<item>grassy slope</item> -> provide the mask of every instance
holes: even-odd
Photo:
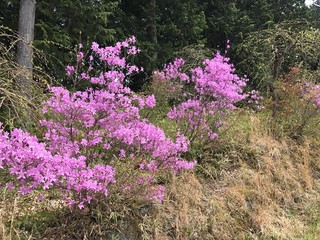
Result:
[[[223,138],[209,146],[203,154],[203,160],[194,173],[184,173],[176,177],[169,184],[167,197],[163,203],[151,206],[144,203],[131,203],[118,213],[100,210],[93,213],[87,211],[81,212],[71,212],[63,207],[63,203],[56,200],[54,196],[50,196],[41,204],[37,199],[37,194],[23,198],[13,193],[1,192],[0,238],[7,239],[156,239],[160,240],[171,239],[320,239],[320,141],[310,137],[299,143],[293,141],[284,137],[276,139],[270,134],[268,119],[262,114],[242,113],[235,122],[233,127]]]
[[[159,231],[159,237],[148,235],[150,239],[305,239],[320,239],[320,218],[319,211],[320,207],[319,142],[307,138],[303,144],[298,144],[288,139],[276,140],[269,136],[266,126],[256,115],[245,115],[233,131],[228,133],[228,137],[220,141],[218,149],[209,151],[205,161],[198,167],[197,175],[188,174],[174,181],[167,202],[158,206],[158,211],[149,221],[147,225],[153,225],[152,233]],[[168,238],[168,232],[173,236]]]

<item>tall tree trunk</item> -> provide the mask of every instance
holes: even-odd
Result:
[[[320,0],[318,0],[316,1],[317,7],[317,23],[319,29],[320,27],[320,6],[319,8],[320,4]]]
[[[21,38],[18,43],[17,56],[18,64],[22,66],[24,69],[23,73],[19,76],[17,80],[17,84],[24,90],[27,95],[29,90],[32,83],[33,67],[33,52],[32,43],[34,39],[35,12],[36,2],[35,0],[20,0],[19,20],[18,33]]]
[[[151,0],[150,3],[150,35],[151,41],[153,45],[153,51],[151,57],[151,65],[152,69],[155,69],[157,64],[158,58],[158,44],[157,31],[157,27],[156,4],[156,0]]]

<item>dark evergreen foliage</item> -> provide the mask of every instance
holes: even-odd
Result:
[[[244,59],[239,54],[239,49],[243,47],[244,41],[254,33],[268,29],[272,29],[278,24],[284,21],[302,19],[315,27],[316,18],[315,11],[311,8],[306,7],[303,0],[160,0],[53,0],[49,1],[39,0],[37,2],[34,46],[42,51],[44,58],[49,59],[49,65],[41,63],[36,64],[48,71],[60,81],[64,78],[64,66],[70,62],[70,53],[74,51],[76,44],[80,42],[86,44],[95,41],[103,45],[111,44],[118,40],[122,40],[132,35],[136,36],[142,52],[134,61],[145,68],[147,74],[151,74],[154,70],[159,68],[166,62],[172,60],[176,53],[189,46],[200,46],[214,50],[224,50],[227,39],[231,40],[232,48],[229,53],[236,65]],[[0,24],[17,31],[20,0],[2,0],[0,4]],[[137,76],[141,80],[132,88],[139,89],[144,81],[145,76]],[[242,69],[240,64],[240,71],[245,73],[247,69]]]

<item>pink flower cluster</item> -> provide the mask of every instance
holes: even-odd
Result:
[[[302,89],[302,94],[304,97],[305,101],[307,101],[307,103],[310,103],[319,108],[320,106],[320,84],[317,84],[315,85],[308,82],[304,82],[303,91]]]
[[[165,136],[164,131],[141,117],[139,111],[143,108],[152,108],[156,104],[154,96],[143,97],[139,96],[123,85],[126,75],[135,71],[140,71],[137,67],[128,64],[122,55],[125,50],[129,54],[136,54],[139,50],[134,46],[135,38],[129,38],[128,40],[118,43],[114,46],[101,48],[97,43],[93,43],[91,48],[93,53],[89,57],[90,67],[80,74],[75,72],[75,68],[71,66],[66,67],[68,77],[76,74],[91,82],[92,86],[83,91],[71,92],[62,87],[51,87],[51,98],[45,102],[43,108],[46,118],[40,121],[41,126],[47,129],[42,139],[38,139],[18,129],[13,130],[10,134],[0,129],[0,168],[4,168],[18,180],[14,183],[19,186],[21,193],[28,193],[36,188],[48,189],[53,187],[61,189],[67,196],[71,204],[78,202],[78,206],[82,208],[84,203],[88,203],[97,196],[111,194],[108,186],[118,184],[126,193],[136,191],[143,186],[145,196],[150,199],[162,199],[165,191],[164,186],[158,186],[155,182],[155,177],[166,172],[175,173],[185,169],[192,169],[196,163],[186,161],[181,158],[181,154],[187,151],[189,142],[185,136],[178,133],[175,141]],[[106,71],[100,71],[97,77],[92,70],[98,59]],[[85,61],[85,54],[78,55],[77,60]],[[129,169],[120,169],[124,165]],[[138,161],[138,166],[133,165]]]
[[[184,73],[180,71],[184,62],[178,59],[171,64],[167,65],[163,72],[157,74],[165,80],[170,80],[175,78],[179,78],[187,83],[193,84],[195,92],[193,93],[184,94],[186,100],[175,107],[167,114],[169,118],[177,121],[191,141],[200,136],[202,137],[206,135],[211,139],[217,138],[217,129],[223,125],[223,117],[230,111],[236,109],[235,104],[249,96],[242,91],[246,85],[247,79],[241,78],[234,73],[235,69],[229,62],[228,58],[224,57],[218,52],[213,59],[207,59],[203,62],[203,66],[192,69],[190,78]]]
[[[67,192],[72,191],[86,200],[90,196],[83,193],[88,192],[101,192],[107,196],[108,194],[107,186],[115,181],[115,171],[111,166],[97,164],[92,168],[88,166],[86,157],[81,155],[74,156],[67,152],[58,154],[49,150],[47,144],[41,142],[35,137],[18,129],[14,129],[10,134],[4,131],[0,127],[0,168],[5,169],[13,176],[17,179],[16,183],[20,186],[18,191],[22,194],[27,194],[39,187],[46,189],[57,187]]]
[[[258,110],[260,110],[264,109],[264,106],[263,105],[259,105],[262,100],[264,99],[263,96],[261,96],[259,91],[255,90],[253,90],[248,93],[248,102],[249,104],[253,104]]]
[[[173,62],[166,65],[165,63],[163,71],[153,73],[156,75],[156,76],[164,80],[170,81],[178,79],[182,81],[184,81],[189,82],[189,78],[187,74],[182,72],[181,73],[182,67],[185,63],[185,62],[182,58],[178,58],[173,61]]]
[[[66,66],[66,74],[68,77],[75,78],[75,80],[89,80],[94,84],[106,85],[110,82],[117,82],[122,84],[126,81],[126,77],[135,72],[143,71],[143,68],[138,68],[137,66],[131,65],[127,62],[127,58],[131,56],[135,55],[141,51],[134,45],[136,42],[136,37],[131,37],[122,42],[118,42],[113,46],[100,47],[98,43],[92,42],[90,54],[84,54],[83,49],[83,45],[79,43],[79,51],[77,54],[77,66]],[[83,66],[87,64],[90,63],[88,68],[85,72]],[[115,84],[114,88],[119,84]],[[98,71],[100,74],[96,74]]]

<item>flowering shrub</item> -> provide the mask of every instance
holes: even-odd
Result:
[[[285,109],[282,109],[282,117],[284,114],[287,119],[290,118],[289,122],[291,126],[289,126],[290,132],[291,137],[295,138],[299,140],[307,133],[309,134],[316,133],[319,125],[320,103],[320,85],[311,83],[306,81],[304,82],[300,82],[298,81],[290,86],[286,96],[291,96],[291,103],[287,104]],[[286,91],[286,89],[282,89],[282,91]]]
[[[177,59],[172,63],[166,66],[163,71],[156,74],[156,76],[166,81],[178,82],[179,88],[181,84],[193,86],[193,91],[189,91],[184,93],[185,100],[178,104],[168,113],[168,117],[176,121],[183,132],[192,141],[198,138],[208,137],[212,140],[218,136],[217,131],[224,123],[223,117],[236,108],[235,104],[246,98],[252,94],[252,103],[261,100],[261,97],[257,95],[257,92],[251,92],[251,94],[244,93],[243,89],[246,85],[247,79],[241,78],[234,73],[235,69],[229,62],[228,58],[224,57],[218,52],[213,59],[207,59],[203,62],[203,66],[192,69],[190,77],[186,73],[180,72],[181,68],[184,63],[182,59]]]
[[[310,104],[316,108],[316,109],[314,110],[319,111],[320,103],[320,84],[312,84],[308,82],[304,82],[302,93],[304,97],[304,101],[308,104]]]
[[[179,132],[175,141],[165,136],[164,131],[140,117],[139,110],[146,108],[151,108],[155,106],[155,96],[139,97],[123,84],[131,73],[142,70],[137,67],[127,63],[124,53],[128,56],[136,54],[139,50],[134,46],[135,38],[133,37],[112,47],[101,47],[96,43],[92,44],[90,55],[83,54],[81,45],[77,55],[78,67],[67,66],[66,71],[67,76],[77,81],[90,81],[91,86],[84,91],[71,92],[61,87],[54,87],[50,88],[52,96],[44,104],[43,110],[47,117],[39,122],[47,130],[42,140],[18,129],[13,130],[10,134],[0,129],[0,167],[6,170],[18,180],[13,183],[18,186],[21,193],[26,194],[37,188],[59,188],[70,204],[77,202],[80,209],[86,203],[101,195],[108,196],[110,188],[115,185],[122,190],[122,194],[142,194],[149,199],[163,199],[165,188],[156,184],[157,176],[167,173],[175,173],[184,169],[192,169],[195,163],[185,161],[179,156],[188,150],[189,141]],[[89,61],[89,66],[85,69],[85,61]]]
[[[317,76],[315,72],[303,69],[299,67],[294,67],[278,81],[275,89],[275,93],[277,96],[277,104],[270,102],[271,108],[276,110],[276,115],[273,115],[270,123],[271,125],[270,131],[271,130],[275,137],[282,137],[285,135],[299,141],[303,139],[304,136],[309,135],[319,135],[320,93],[320,84],[315,84]]]
[[[171,106],[175,103],[180,101],[183,97],[184,87],[184,82],[189,79],[188,74],[180,72],[182,71],[181,67],[184,65],[185,61],[181,58],[167,65],[163,65],[166,71],[155,71],[152,77],[152,82],[149,86],[150,92],[155,95],[158,105],[163,106]]]

